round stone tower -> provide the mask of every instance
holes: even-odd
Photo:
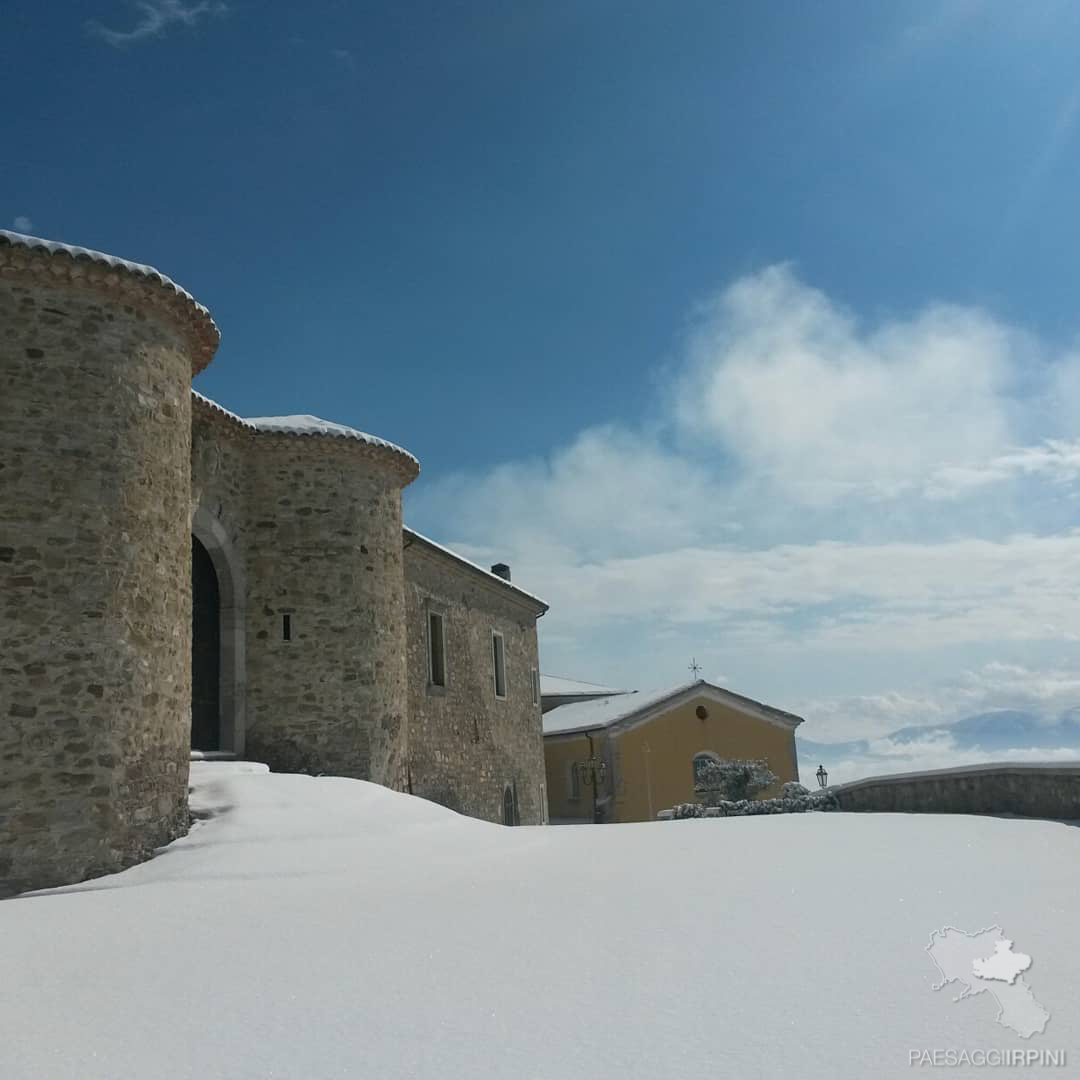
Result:
[[[407,741],[406,621],[405,617],[401,490],[419,474],[417,459],[395,445],[356,430],[309,416],[248,418],[257,435],[249,446],[248,623],[247,654],[248,681],[246,755],[276,770],[355,777],[397,788],[404,788]]]
[[[220,336],[207,310],[153,269],[81,249],[0,231],[0,606],[4,636],[0,675],[0,895],[84,879],[128,866],[185,830],[190,728],[190,382],[212,357]]]

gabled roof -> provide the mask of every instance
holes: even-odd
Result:
[[[587,682],[549,675],[541,673],[540,678],[541,695],[546,696],[578,696],[589,695],[598,697],[619,695],[627,693],[626,691]]]
[[[701,679],[672,688],[649,692],[636,692],[558,706],[543,715],[543,732],[545,736],[552,736],[629,726],[649,718],[658,711],[677,705],[696,696],[704,696],[736,710],[791,730],[801,723],[803,718],[724,689]]]
[[[447,557],[481,577],[489,584],[506,590],[540,609],[538,614],[543,615],[550,608],[546,602],[450,549],[404,525],[403,533],[407,546],[417,541],[430,552]]]

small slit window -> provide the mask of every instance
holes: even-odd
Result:
[[[503,635],[496,631],[492,632],[493,677],[495,698],[506,699],[506,693],[505,649]]]
[[[446,687],[446,660],[444,615],[437,612],[428,612],[428,621],[429,684],[438,687]]]
[[[507,826],[515,826],[520,823],[519,810],[517,800],[516,785],[507,785],[504,789],[503,804],[503,824]]]
[[[291,641],[292,631],[291,614],[285,613],[282,617],[282,641]]]
[[[533,695],[532,702],[535,706],[540,703],[540,682],[538,669],[534,668],[532,670],[532,691]]]

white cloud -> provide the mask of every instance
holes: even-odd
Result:
[[[549,459],[502,463],[480,477],[465,475],[450,477],[424,491],[419,500],[426,515],[464,531],[469,541],[484,540],[515,551],[530,550],[530,563],[541,557],[560,566],[670,548],[673,539],[682,544],[702,542],[717,533],[728,536],[733,525],[712,503],[713,485],[706,471],[645,434],[614,426],[586,429],[569,446],[554,451]]]
[[[767,483],[783,498],[800,503],[829,503],[847,495],[893,496],[925,483],[944,464],[982,462],[1007,443],[1010,433],[1008,392],[1018,363],[1034,350],[1026,337],[977,310],[936,305],[915,316],[866,330],[822,293],[803,284],[788,266],[776,266],[738,282],[702,308],[688,348],[688,364],[676,391],[678,425],[696,438],[708,438],[738,462],[752,480]]]
[[[552,604],[540,627],[544,654],[570,675],[646,688],[682,681],[691,656],[739,681],[732,686],[785,707],[814,693],[850,698],[852,671],[873,693],[920,696],[915,675],[905,687],[892,676],[893,661],[905,656],[909,672],[960,648],[1009,661],[1053,643],[1080,640],[1080,530],[1070,502],[1080,493],[1080,352],[1056,349],[978,309],[937,304],[867,326],[781,265],[739,280],[698,309],[653,421],[592,427],[541,459],[508,461],[478,473],[423,482],[408,494],[409,517],[417,526],[481,561],[506,560],[520,583]]]
[[[1043,748],[1022,746],[988,753],[968,748],[958,748],[947,735],[880,750],[874,754],[846,756],[825,762],[830,784],[844,783],[865,777],[1002,762],[1080,762],[1080,752],[1074,747]],[[818,763],[800,760],[800,777],[803,784],[816,789],[814,774]],[[878,747],[888,746],[882,741]]]
[[[930,498],[953,498],[971,493],[975,489],[1004,482],[1019,476],[1041,475],[1055,483],[1070,484],[1080,476],[1080,440],[1048,439],[1038,445],[1016,448],[1006,453],[995,456],[983,464],[963,466],[946,466],[936,472],[927,486],[926,493]]]
[[[33,228],[33,223],[31,219],[24,215],[19,215],[14,218],[11,226],[14,231],[25,234],[31,232]]]
[[[552,604],[551,623],[564,632],[569,626],[594,637],[605,623],[633,620],[646,621],[654,632],[670,625],[710,625],[727,643],[784,649],[837,648],[862,652],[927,650],[956,644],[1080,639],[1080,604],[1062,602],[1063,582],[1080,581],[1080,533],[1046,537],[1018,535],[999,542],[968,538],[944,543],[857,544],[828,541],[751,550],[715,545],[681,547],[642,554],[577,560],[569,547],[531,545],[525,537],[494,550],[457,545],[481,562],[512,550],[508,560],[520,566],[517,580]],[[665,523],[660,515],[650,525]]]
[[[831,784],[869,776],[999,762],[1080,761],[1080,747],[1075,744],[1075,730],[1059,726],[1060,718],[1080,712],[1080,669],[1033,669],[1021,665],[992,662],[918,694],[892,692],[801,703],[815,746],[804,748],[800,768],[805,784],[820,762],[827,768]],[[904,729],[953,724],[965,718],[1001,709],[1029,713],[1044,737],[1033,741],[1031,729],[1016,731],[1012,746],[971,745],[984,739],[970,733],[961,741],[949,730],[928,730],[898,739],[891,734]],[[1029,746],[1025,740],[1044,743]]]
[[[131,29],[120,31],[108,28],[95,19],[87,24],[87,30],[115,47],[122,47],[145,39],[162,36],[170,26],[177,25],[192,27],[201,19],[208,16],[220,16],[227,13],[228,6],[220,0],[206,0],[186,6],[181,0],[140,0],[134,5],[140,14],[140,19]]]
[[[861,739],[881,740],[903,728],[951,724],[970,716],[998,710],[1012,710],[1028,713],[1048,723],[1069,712],[1080,710],[1080,670],[1054,667],[1038,669],[1016,664],[993,661],[917,692],[889,690],[878,693],[806,699],[794,703],[795,712],[808,718],[806,737],[818,743],[839,742]]]

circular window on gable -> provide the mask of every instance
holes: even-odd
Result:
[[[695,711],[696,716],[701,720],[705,720],[708,716],[708,711],[704,705],[698,705]]]

